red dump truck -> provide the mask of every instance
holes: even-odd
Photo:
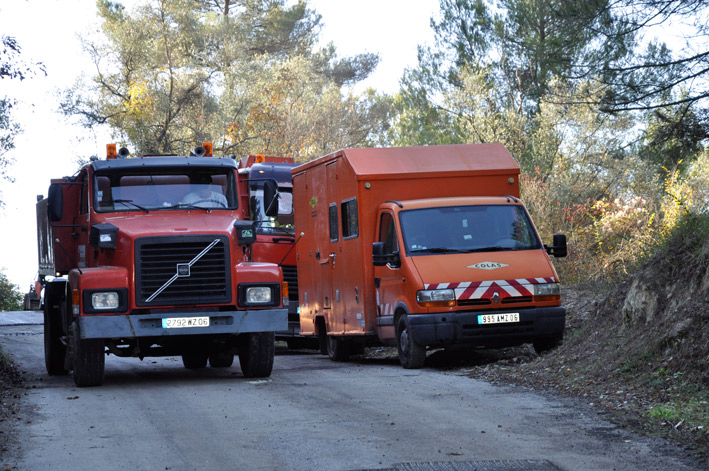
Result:
[[[500,347],[532,343],[538,352],[552,348],[562,340],[565,323],[565,309],[561,306],[559,280],[547,254],[566,256],[566,237],[556,233],[553,246],[544,246],[520,198],[518,165],[502,144],[472,144],[466,145],[390,148],[344,149],[292,169],[296,232],[303,235],[295,248],[298,268],[301,335],[319,336],[331,359],[344,360],[367,345],[382,344],[398,347],[400,362],[406,368],[419,368],[424,364],[427,348]]]
[[[248,377],[270,376],[274,357],[274,331],[287,329],[287,287],[278,264],[251,261],[251,246],[257,238],[249,210],[247,182],[240,180],[234,159],[211,157],[211,146],[206,143],[188,157],[154,156],[131,158],[125,147],[116,153],[115,145],[108,145],[107,159],[91,161],[72,176],[52,180],[47,197],[37,203],[40,276],[46,279],[44,291],[44,337],[46,370],[51,376],[71,372],[77,386],[99,386],[103,380],[106,354],[124,357],[181,356],[186,368],[229,367],[237,354],[243,374]]]

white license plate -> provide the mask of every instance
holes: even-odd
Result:
[[[178,328],[201,327],[208,327],[210,323],[209,317],[181,317],[177,318],[162,318],[162,328]]]
[[[510,323],[514,323],[519,322],[519,313],[506,313],[502,314],[496,314],[482,315],[478,315],[478,324],[487,324]]]

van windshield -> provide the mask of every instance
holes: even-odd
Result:
[[[170,169],[169,174],[163,167],[153,173],[145,172],[150,169],[113,170],[96,173],[94,180],[94,208],[99,212],[171,210],[180,209],[237,209],[237,199],[233,172],[218,168],[198,168]]]
[[[531,221],[523,207],[518,205],[471,205],[469,206],[437,207],[402,211],[399,215],[405,247],[407,255],[425,255],[445,253],[464,253],[539,249],[542,245],[533,228]]]

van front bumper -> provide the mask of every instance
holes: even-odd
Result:
[[[79,319],[81,338],[130,338],[180,335],[236,334],[250,332],[267,332],[287,329],[288,323],[288,313],[286,308],[275,309],[232,311],[195,312],[183,313],[161,313],[134,315],[83,315]],[[195,317],[209,317],[209,326],[170,328],[163,327],[163,318],[186,318]]]
[[[488,347],[504,347],[520,345],[539,339],[552,338],[562,338],[565,325],[566,311],[564,307],[548,307],[515,310],[474,312],[460,312],[429,314],[408,314],[409,323],[411,334],[415,342],[423,346],[446,346],[456,344],[466,344],[471,346]],[[519,313],[519,322],[494,324],[479,324],[479,315],[498,314],[503,314],[514,312]]]

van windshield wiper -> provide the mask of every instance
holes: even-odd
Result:
[[[483,252],[508,251],[519,250],[513,247],[493,246],[489,246],[491,247],[484,247],[478,248],[468,249],[462,252],[468,253]]]
[[[117,199],[112,201],[112,203],[119,203],[123,204],[127,206],[132,206],[141,210],[149,214],[149,210],[146,208],[133,202],[133,200],[123,199]]]
[[[464,251],[457,249],[452,248],[436,247],[430,248],[425,248],[410,250],[410,253],[465,253],[468,251]]]

